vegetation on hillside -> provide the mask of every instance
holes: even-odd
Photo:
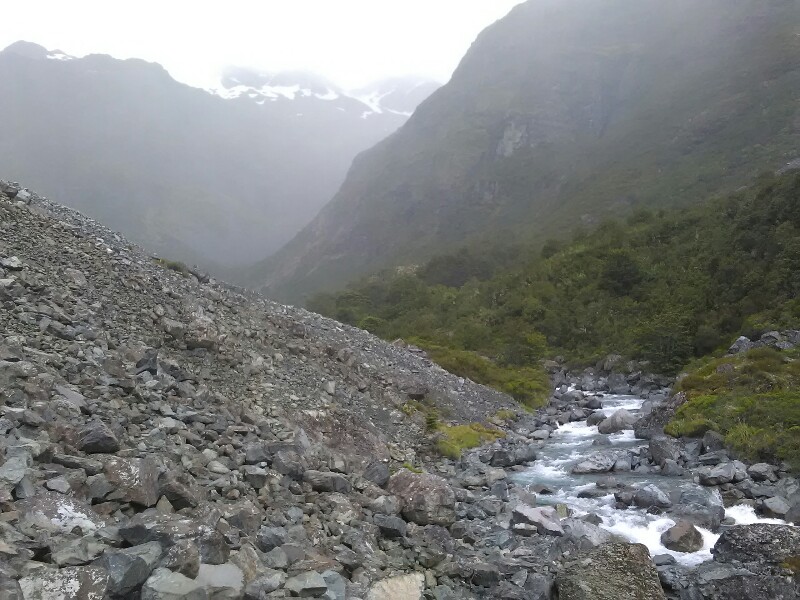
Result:
[[[781,353],[770,348],[759,348],[740,355],[728,356],[707,361],[679,382],[678,388],[687,393],[688,399],[678,410],[675,417],[664,430],[671,435],[697,437],[709,430],[714,430],[724,435],[727,444],[741,456],[753,461],[772,460],[786,460],[794,469],[800,469],[800,350]]]
[[[483,254],[476,244],[454,255],[438,257],[416,269],[391,270],[362,280],[340,293],[318,295],[309,304],[311,309],[366,329],[387,339],[402,337],[429,350],[435,360],[453,372],[509,392],[533,407],[547,394],[547,382],[539,365],[542,359],[559,355],[576,364],[588,364],[611,352],[650,362],[652,370],[673,374],[693,359],[725,346],[740,333],[750,334],[800,323],[800,173],[793,171],[780,176],[763,175],[750,187],[682,211],[639,211],[624,221],[607,221],[590,233],[578,232],[570,243],[532,241],[526,246],[515,248],[516,262],[496,249],[484,256],[498,257],[496,264],[463,259]]]

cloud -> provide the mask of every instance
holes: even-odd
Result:
[[[4,4],[0,45],[5,46],[21,38],[76,55],[107,53],[120,58],[136,57],[161,63],[178,79],[194,85],[213,85],[223,67],[232,64],[268,70],[300,69],[318,72],[349,88],[386,76],[417,74],[445,81],[478,33],[492,22],[505,15],[519,0],[234,0],[222,2],[198,2],[194,0],[72,0],[29,0]]]

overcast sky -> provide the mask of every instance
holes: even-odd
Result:
[[[504,15],[521,0],[187,0],[0,0],[0,48],[22,39],[78,56],[90,53],[107,53],[119,58],[137,57],[163,64],[177,80],[200,86],[214,85],[223,66],[234,64],[268,70],[301,69],[317,72],[348,88],[388,76],[418,74],[445,82],[480,30]]]

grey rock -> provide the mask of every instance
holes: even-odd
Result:
[[[640,544],[607,544],[580,554],[559,569],[556,581],[559,600],[666,600],[660,583],[658,575],[646,547]]]
[[[208,596],[208,600],[241,600],[244,595],[245,586],[244,575],[241,569],[237,566],[230,563],[219,565],[207,565],[201,564],[196,578],[196,582],[201,584],[205,587]]]
[[[598,431],[603,434],[610,434],[633,428],[638,418],[624,408],[616,411],[610,416],[601,422],[598,426]]]
[[[92,421],[79,433],[78,448],[83,451],[90,454],[101,453],[112,453],[117,452],[120,448],[119,442],[114,434],[105,423],[98,421]]]
[[[649,484],[635,491],[633,500],[635,505],[644,508],[656,507],[661,508],[670,508],[672,503],[668,495],[654,484]]]
[[[572,473],[577,474],[582,474],[601,473],[608,472],[612,470],[616,461],[616,456],[606,453],[597,453],[576,464],[572,469]]]
[[[303,476],[303,480],[309,483],[314,491],[323,492],[329,492],[348,493],[352,490],[352,486],[348,480],[343,476],[336,473],[307,470]]]
[[[201,583],[188,578],[180,573],[175,573],[163,568],[155,570],[142,587],[141,600],[208,600],[207,592]]]
[[[427,473],[417,474],[403,469],[392,475],[386,489],[401,500],[401,512],[406,519],[420,525],[437,525],[450,526],[455,520],[455,495],[452,489],[444,479]]]
[[[298,574],[286,580],[284,587],[287,590],[294,596],[307,597],[322,597],[327,591],[328,585],[324,578],[319,573],[311,571]]]
[[[23,593],[24,600],[54,600],[58,599],[71,600],[104,600],[108,582],[108,575],[102,568],[84,566],[82,567],[71,567],[55,570],[48,570],[44,572],[36,572],[19,580],[19,586]]]

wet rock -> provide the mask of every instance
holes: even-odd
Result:
[[[455,520],[455,495],[452,489],[444,479],[427,473],[417,474],[403,469],[392,475],[386,489],[401,500],[401,512],[406,519],[420,525],[437,525],[450,526]]]
[[[674,462],[678,461],[681,455],[681,450],[678,442],[671,438],[664,436],[652,437],[649,443],[649,452],[654,464],[662,466],[665,461],[670,460]]]
[[[666,531],[661,536],[661,543],[667,548],[678,552],[691,553],[699,551],[703,546],[703,540],[702,535],[692,524],[687,521],[679,521],[678,523]]]
[[[646,547],[640,544],[607,544],[579,554],[574,561],[568,562],[558,570],[556,582],[559,600],[664,600],[665,596],[656,571]]]

